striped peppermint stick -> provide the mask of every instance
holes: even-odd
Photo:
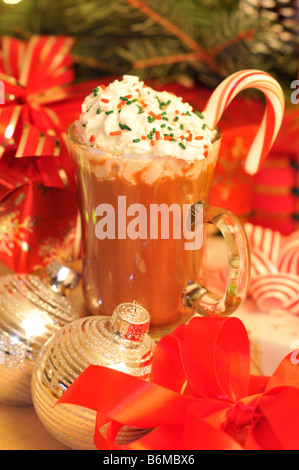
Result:
[[[255,248],[254,247],[251,251],[251,279],[255,279],[257,277],[263,275],[272,274],[276,274],[279,272],[278,271],[276,267],[267,257],[263,252]]]
[[[279,272],[286,272],[295,274],[299,275],[299,239],[289,239],[284,245],[281,250],[280,257],[278,265]]]
[[[244,168],[247,173],[253,175],[260,169],[272,146],[280,129],[284,113],[285,103],[283,92],[277,81],[270,75],[262,71],[251,69],[237,72],[225,79],[215,90],[212,94],[204,110],[206,122],[211,129],[214,129],[218,124],[224,112],[236,95],[245,89],[254,88],[263,92],[266,98],[266,107],[262,122],[246,158],[244,162]]]
[[[293,305],[293,300],[299,296],[299,277],[288,273],[279,273],[276,275],[271,275],[271,274],[259,277],[252,282],[251,287],[251,294],[257,305],[262,311],[269,311],[277,309],[287,310],[287,307],[293,306],[295,310],[297,304]]]
[[[290,313],[294,315],[299,315],[299,294],[298,294],[290,300],[285,303],[284,305],[284,309]]]
[[[248,223],[244,225],[250,246],[252,250],[257,250],[261,251],[268,260],[268,261],[277,266],[278,261],[280,254],[282,239],[281,233],[275,230]]]

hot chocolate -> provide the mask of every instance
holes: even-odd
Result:
[[[85,298],[88,308],[95,314],[110,315],[117,304],[137,300],[150,312],[152,326],[160,327],[160,337],[173,328],[175,321],[180,322],[187,320],[186,308],[204,315],[228,315],[234,312],[245,298],[250,274],[250,256],[247,237],[242,225],[236,216],[229,211],[209,205],[209,197],[220,141],[217,126],[224,111],[238,93],[249,88],[257,88],[267,97],[264,116],[244,163],[245,172],[253,175],[260,169],[280,129],[284,110],[283,92],[275,79],[265,72],[250,69],[237,72],[224,80],[211,95],[202,113],[193,110],[188,103],[168,92],[157,92],[133,76],[125,76],[106,87],[101,85],[92,90],[83,103],[80,119],[69,129],[69,141],[76,168],[83,233],[83,281]],[[227,244],[228,274],[225,292],[222,297],[208,290],[204,281],[205,254],[205,242],[197,229],[208,223],[214,224],[222,234]],[[191,218],[194,224],[185,231],[185,220]],[[163,220],[160,234],[158,219],[159,213]],[[189,236],[193,229],[195,243],[190,242]],[[164,223],[172,217],[172,228]]]
[[[72,131],[71,139],[77,172],[80,207],[83,220],[83,287],[87,306],[92,313],[109,315],[117,304],[136,300],[150,312],[152,326],[170,323],[183,317],[187,313],[181,298],[184,287],[190,283],[202,282],[203,275],[203,250],[192,249],[190,234],[187,240],[183,224],[190,206],[200,200],[208,201],[210,193],[213,173],[219,148],[219,139],[212,145],[214,133],[205,125],[203,114],[193,112],[189,104],[166,92],[159,93],[146,86],[135,77],[125,77],[121,83],[117,81],[107,87],[98,87],[88,96],[83,104],[81,117]],[[153,208],[157,209],[158,219],[151,218]],[[142,215],[139,207],[145,208]]]
[[[151,325],[155,326],[181,319],[186,313],[181,297],[184,287],[188,284],[202,281],[204,276],[203,267],[203,249],[198,251],[192,248],[195,235],[187,234],[184,227],[184,211],[177,211],[185,205],[187,212],[193,203],[201,199],[207,200],[210,194],[213,172],[218,150],[217,144],[208,158],[191,162],[170,157],[151,159],[134,160],[102,155],[100,161],[94,150],[85,150],[78,145],[78,153],[80,160],[77,165],[80,207],[83,220],[83,287],[87,306],[93,314],[108,314],[120,300],[125,302],[135,299],[151,313]],[[152,219],[153,207],[157,209],[158,218]],[[168,233],[163,233],[167,222]],[[144,216],[139,207],[145,208]]]

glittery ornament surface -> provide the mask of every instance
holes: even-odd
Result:
[[[96,364],[112,368],[131,375],[137,376],[146,380],[150,376],[152,355],[155,345],[151,338],[146,334],[138,341],[130,341],[111,328],[111,317],[93,316],[77,320],[64,327],[53,336],[44,347],[39,356],[34,370],[32,384],[32,393],[35,409],[41,421],[49,432],[60,441],[70,447],[77,449],[96,449],[93,441],[95,421],[95,413],[91,410],[72,405],[62,404],[58,406],[53,406],[68,387],[90,364]],[[127,442],[134,435],[142,435],[142,430],[124,428],[120,434],[119,443],[122,439]]]
[[[31,392],[31,380],[34,364],[39,352],[47,340],[60,328],[68,322],[77,319],[78,315],[74,307],[66,297],[52,291],[38,276],[25,274],[12,274],[0,277],[0,401],[7,404],[20,405],[32,403]]]

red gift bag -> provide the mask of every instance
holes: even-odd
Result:
[[[0,79],[5,98],[0,103],[0,260],[16,272],[29,272],[46,265],[52,257],[67,259],[77,257],[80,251],[77,243],[78,211],[76,199],[76,185],[72,160],[67,148],[66,137],[67,128],[79,115],[82,101],[95,85],[94,81],[81,84],[73,84],[74,77],[71,49],[75,39],[67,37],[33,36],[27,41],[6,37],[0,37]]]

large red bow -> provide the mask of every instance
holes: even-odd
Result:
[[[283,360],[271,378],[250,375],[250,354],[248,336],[243,324],[238,318],[204,318],[196,317],[187,325],[181,325],[171,334],[166,336],[158,343],[154,355],[152,381],[148,382],[101,366],[91,365],[80,375],[57,402],[75,404],[95,410],[99,417],[95,432],[95,442],[98,448],[115,448],[113,441],[122,425],[152,429],[146,436],[126,447],[131,449],[180,450],[211,449],[218,450],[299,449],[298,421],[299,417],[299,372],[298,363],[289,356]],[[108,442],[106,447],[99,430],[100,425],[110,420],[110,430],[107,434]]]
[[[80,111],[80,105],[85,96],[92,88],[91,84],[75,85],[70,84],[74,78],[73,64],[70,52],[74,42],[74,38],[55,36],[33,36],[27,41],[23,41],[16,38],[3,36],[0,41],[0,81],[2,96],[4,91],[4,99],[0,95],[0,157],[13,150],[16,157],[44,157],[35,159],[36,164],[46,186],[65,187],[75,188],[72,163],[66,146],[65,123],[70,124],[65,113],[66,109],[70,118],[77,117]],[[59,112],[63,110],[64,115],[61,121]]]

